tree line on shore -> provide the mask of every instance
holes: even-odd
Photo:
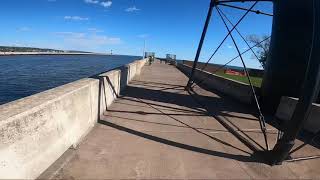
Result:
[[[60,50],[45,48],[26,47],[7,46],[0,46],[0,52],[44,52],[61,53],[88,53],[90,52],[79,51],[69,50],[71,51]]]

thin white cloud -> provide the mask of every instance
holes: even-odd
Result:
[[[231,45],[227,45],[228,50],[229,49],[232,49],[234,47]]]
[[[95,28],[88,28],[88,31],[92,33],[100,33],[105,32],[103,30]]]
[[[149,36],[149,34],[141,34],[136,37],[140,38],[148,38]]]
[[[100,5],[106,8],[111,7],[112,3],[112,1],[106,1],[104,2],[99,3],[102,4]]]
[[[20,42],[21,41],[15,41],[12,45],[12,46],[19,47],[28,47],[28,44]]]
[[[31,28],[27,27],[21,27],[16,30],[19,32],[26,32],[31,31]]]
[[[107,45],[117,45],[122,43],[121,39],[116,37],[110,37],[102,35],[89,35],[84,37],[78,38],[66,38],[64,39],[65,43],[74,48],[75,49],[99,49],[103,48]]]
[[[86,35],[85,33],[71,32],[55,32],[54,34],[60,37],[69,38],[82,38],[86,36]]]
[[[97,0],[84,0],[85,3],[94,4],[98,4],[100,2]]]
[[[54,34],[58,37],[63,39],[66,45],[66,46],[71,47],[75,49],[95,49],[100,48],[105,45],[114,45],[121,44],[122,42],[121,38],[115,37],[111,37],[104,35],[100,35],[89,33],[90,34],[85,33],[73,32],[55,32]]]
[[[134,6],[130,7],[124,10],[127,12],[132,12],[139,11],[141,10],[135,7],[137,6]]]
[[[82,21],[86,21],[90,19],[88,17],[74,16],[65,16],[64,19],[67,20]]]

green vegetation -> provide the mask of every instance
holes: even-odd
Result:
[[[42,48],[27,47],[23,47],[7,46],[0,46],[0,52],[52,52],[61,53],[65,52],[72,53],[87,53],[89,52],[79,51],[68,51],[52,49]]]
[[[267,59],[269,52],[270,43],[271,39],[270,36],[264,35],[265,36],[249,35],[247,38],[248,41],[256,45],[256,50],[255,57],[257,57],[259,62],[260,62],[262,67],[265,68]]]
[[[5,46],[0,46],[0,52],[65,52],[61,50],[47,49],[38,48],[28,47],[21,47]]]
[[[246,76],[244,76],[232,75],[226,74],[222,71],[218,71],[220,72],[214,73],[216,74],[223,77],[237,81],[242,82],[248,84],[249,84],[249,82]],[[250,77],[251,79],[251,83],[252,81],[253,86],[257,87],[261,87],[262,79],[261,77]]]

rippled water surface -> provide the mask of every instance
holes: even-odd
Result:
[[[30,56],[0,56],[0,104],[2,104],[18,99],[43,91],[83,78],[91,76],[120,66],[141,58],[136,56],[117,56],[95,55],[70,55],[66,56],[60,55],[52,56],[54,55],[46,55]]]

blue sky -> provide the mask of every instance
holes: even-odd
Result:
[[[1,28],[0,45],[7,45],[41,47],[72,50],[80,50],[98,52],[108,52],[112,49],[115,54],[142,55],[144,40],[146,41],[148,51],[154,51],[160,57],[168,53],[176,54],[178,59],[193,59],[196,51],[208,8],[209,0],[88,0],[1,0],[0,13]],[[201,61],[206,61],[227,32],[215,10],[213,15],[201,56]],[[239,26],[239,30],[246,36],[251,34],[264,35],[269,35],[271,31],[272,18],[251,13]],[[232,42],[228,39],[212,62],[223,64],[237,54]],[[240,18],[244,11],[236,10],[225,7],[220,7],[234,23]],[[248,66],[258,68],[259,64],[249,52],[245,57]],[[272,12],[272,3],[259,3],[255,8],[267,12]],[[234,33],[241,50],[245,50],[246,46],[239,38],[236,33]],[[253,3],[236,3],[232,5],[248,7]],[[232,65],[240,65],[240,61],[236,60]]]

